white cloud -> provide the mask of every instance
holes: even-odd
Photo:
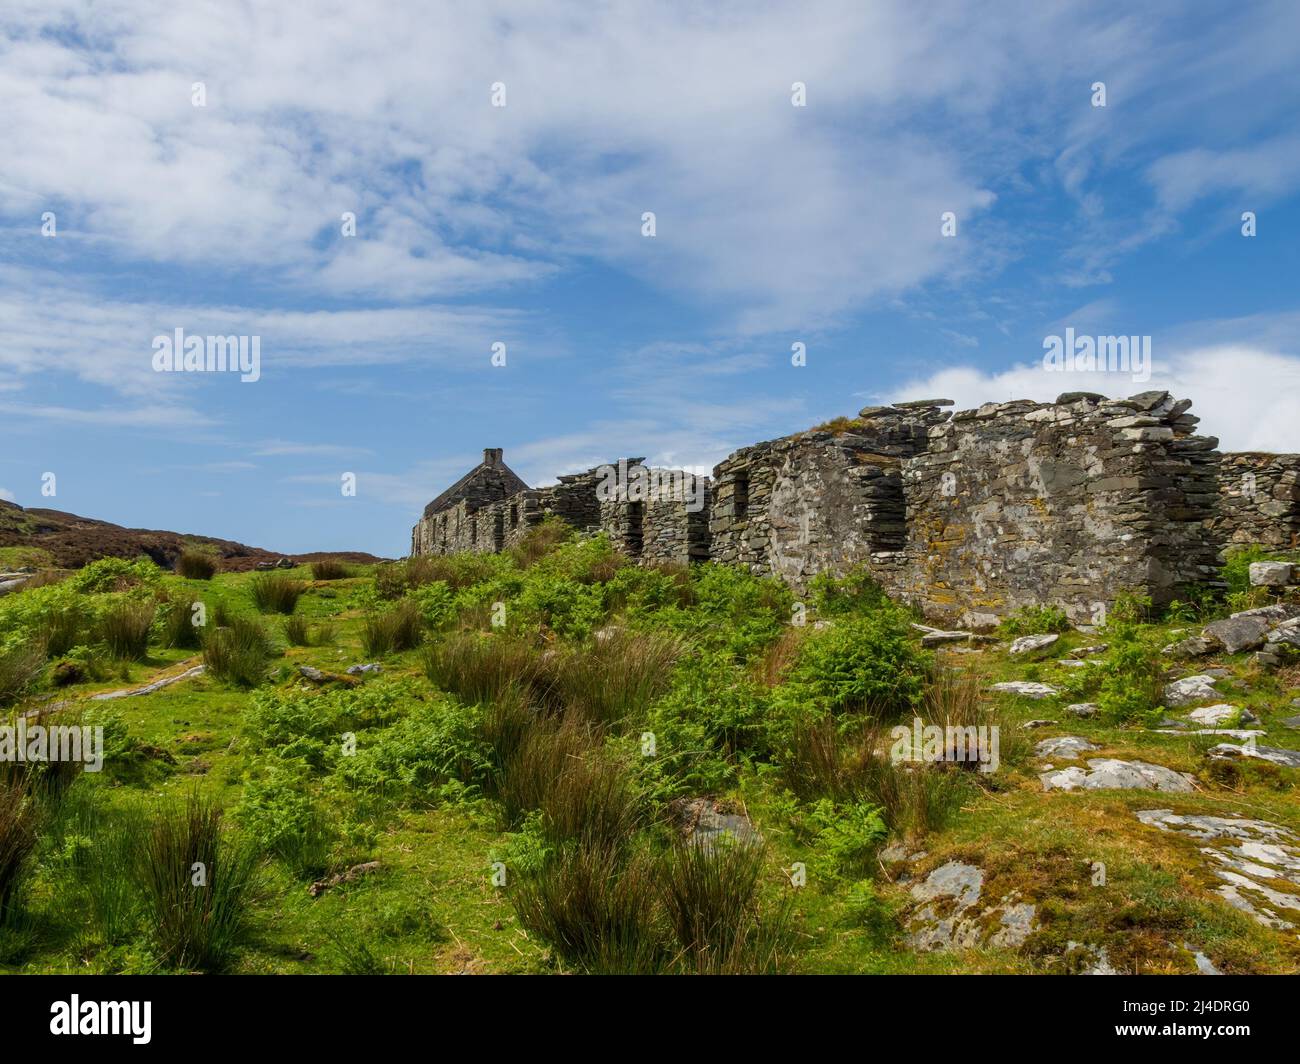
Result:
[[[10,491],[4,488],[0,488],[0,500],[16,503],[16,496]]]
[[[451,295],[546,277],[572,256],[593,256],[703,303],[725,305],[735,326],[747,332],[818,323],[927,279],[968,268],[978,244],[939,238],[939,215],[950,209],[969,225],[994,202],[981,172],[1006,173],[1003,151],[1033,151],[997,112],[1020,91],[1039,96],[1073,75],[1059,65],[1059,41],[1071,40],[1071,53],[1126,57],[1139,48],[1108,19],[1037,4],[999,18],[955,2],[929,6],[825,0],[800,6],[724,4],[706,9],[641,1],[600,8],[577,3],[429,5],[377,0],[360,20],[330,2],[283,5],[272,14],[241,5],[181,6],[157,0],[113,0],[95,5],[18,4],[0,16],[8,41],[0,45],[0,142],[24,147],[0,156],[0,185],[25,221],[45,209],[60,211],[69,240],[95,239],[120,258],[189,265],[227,273],[253,268],[277,286],[398,300]],[[657,212],[659,236],[640,237],[641,213]],[[489,85],[506,84],[507,107],[490,107]],[[358,236],[339,235],[343,211],[357,214]],[[794,81],[807,85],[808,107],[790,106]],[[206,85],[207,107],[190,105],[195,81]]]

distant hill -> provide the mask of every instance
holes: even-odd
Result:
[[[371,563],[385,560],[364,552],[318,552],[303,554],[283,554],[223,539],[158,530],[126,528],[107,522],[50,509],[26,508],[0,499],[0,548],[23,548],[44,553],[49,564],[59,568],[77,568],[101,558],[112,556],[131,559],[145,554],[161,567],[170,568],[185,547],[205,547],[221,558],[223,571],[242,571],[254,569],[261,562],[274,562],[285,556],[298,563],[329,557],[360,563]]]

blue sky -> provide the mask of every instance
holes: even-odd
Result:
[[[965,405],[1084,389],[1122,396],[1158,386],[1186,396],[1225,449],[1300,450],[1300,10],[1294,3],[1222,4],[885,3],[365,4],[244,5],[10,0],[0,21],[0,497],[137,526],[212,534],[284,551],[358,549],[399,556],[421,506],[495,445],[531,484],[627,454],[698,469],[738,448],[883,401],[943,395]],[[261,377],[153,372],[152,339],[181,327],[188,333],[261,336]],[[1043,339],[1064,332],[1151,336],[1152,380],[1043,370]],[[57,496],[40,496],[44,472],[56,473]],[[357,474],[356,497],[341,495],[343,473]],[[1242,236],[1244,211],[1255,212],[1257,236]],[[794,342],[806,344],[807,365],[790,364]],[[356,214],[356,236],[341,234],[343,212]],[[506,343],[506,366],[490,364],[495,342]],[[806,107],[792,106],[793,83],[806,85]],[[641,235],[645,211],[655,212],[656,235]],[[492,85],[505,84],[505,107],[493,107]],[[957,235],[940,234],[950,210]]]

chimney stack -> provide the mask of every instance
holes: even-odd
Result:
[[[483,452],[483,464],[489,467],[495,467],[501,463],[503,452],[503,448],[485,448]]]

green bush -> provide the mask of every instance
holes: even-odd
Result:
[[[382,728],[406,714],[422,712],[423,700],[410,680],[384,676],[358,687],[319,691],[262,689],[254,692],[244,712],[243,731],[247,741],[285,761],[299,761],[321,770],[335,763],[341,750],[343,733],[357,733],[370,728]]]
[[[829,618],[870,612],[887,604],[888,600],[884,591],[870,575],[868,568],[863,567],[852,570],[843,577],[836,577],[828,571],[816,574],[809,584],[809,598],[818,615]]]
[[[109,557],[92,562],[70,577],[67,583],[71,590],[85,594],[94,594],[112,591],[120,591],[139,585],[152,586],[158,583],[162,573],[153,562],[145,558],[132,561],[114,557]]]
[[[430,630],[437,630],[447,625],[455,616],[455,596],[449,584],[444,581],[438,580],[422,584],[408,593],[409,600],[418,611],[424,626]]]
[[[690,567],[679,562],[625,566],[619,569],[606,584],[607,605],[612,609],[621,609],[633,620],[643,617],[652,617],[657,611],[667,608],[685,609],[694,604],[695,594]]]
[[[481,713],[475,708],[449,700],[415,705],[408,714],[389,727],[367,737],[353,756],[341,758],[336,770],[340,779],[352,788],[374,794],[385,794],[423,805],[433,804],[443,793],[442,788],[453,780],[471,786],[481,785],[491,772],[491,751],[481,731]]]
[[[587,637],[602,624],[606,615],[605,594],[603,585],[596,583],[581,583],[574,579],[535,572],[530,575],[514,607],[567,639],[581,639]]]
[[[811,818],[817,827],[817,846],[829,859],[833,867],[839,872],[863,875],[872,870],[876,852],[888,834],[882,808],[869,802],[858,801],[838,807],[830,799],[820,799],[811,809]]]
[[[756,576],[740,566],[705,563],[692,570],[694,607],[689,609],[665,609],[658,612],[657,619],[677,631],[689,636],[704,648],[725,650],[740,662],[746,661],[775,641],[780,636],[793,615],[794,598],[789,589],[778,580]]]
[[[707,739],[709,746],[730,755],[766,752],[765,723],[769,707],[767,692],[723,651],[686,655],[674,674],[671,688],[655,705],[648,727],[658,735],[672,719],[698,725]]]
[[[808,706],[836,714],[864,712],[883,720],[915,709],[922,699],[925,681],[931,665],[931,656],[921,649],[906,613],[896,608],[885,608],[863,617],[845,618],[827,629],[812,634],[800,647],[798,658],[787,680],[773,692],[774,703],[784,711]]]

